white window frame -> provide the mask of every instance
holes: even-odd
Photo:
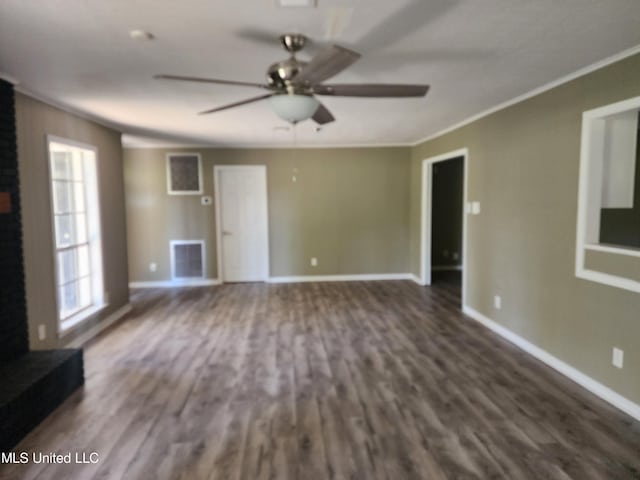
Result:
[[[632,279],[608,273],[588,269],[584,266],[587,251],[603,252],[614,255],[621,255],[633,257],[640,257],[640,249],[628,247],[609,245],[603,245],[599,243],[600,220],[600,212],[602,205],[602,195],[605,131],[605,118],[633,110],[640,110],[640,97],[635,97],[630,99],[583,112],[579,178],[575,273],[576,277],[640,293],[640,282]]]
[[[166,154],[166,171],[167,193],[170,195],[202,195],[203,193],[202,158],[200,153],[186,152],[171,152]],[[175,156],[193,156],[197,157],[198,165],[198,183],[199,187],[197,191],[183,190],[172,190],[171,173],[171,158]]]
[[[104,270],[102,250],[100,197],[98,173],[98,150],[95,146],[52,135],[47,135],[46,143],[49,188],[51,203],[50,207],[53,254],[53,266],[54,274],[53,283],[55,290],[58,336],[62,337],[72,331],[79,325],[96,314],[107,306],[104,291]],[[65,318],[61,317],[61,305],[58,262],[57,258],[58,252],[64,250],[69,247],[57,248],[54,202],[53,173],[51,166],[52,144],[61,145],[68,148],[93,152],[93,165],[89,165],[89,173],[84,172],[86,214],[87,242],[90,256],[91,304],[82,308]],[[85,187],[88,181],[95,184],[95,192],[88,194]]]

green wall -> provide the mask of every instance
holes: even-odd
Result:
[[[579,162],[582,112],[591,109],[640,95],[640,56],[634,56],[589,74],[419,145],[412,151],[411,196],[411,263],[413,272],[417,274],[419,269],[421,163],[423,159],[462,148],[468,148],[468,201],[481,201],[481,214],[468,216],[467,285],[467,305],[635,402],[640,402],[640,294],[576,278],[574,273]],[[625,350],[625,369],[614,368],[611,364],[612,346]],[[502,310],[494,310],[492,297],[498,293],[502,298]],[[615,258],[599,259],[600,265],[615,262]]]
[[[131,281],[161,281],[170,279],[169,241],[173,239],[205,239],[207,252],[207,277],[217,278],[215,234],[215,207],[200,205],[200,196],[169,196],[166,192],[165,158],[168,152],[199,152],[202,156],[205,195],[213,196],[213,165],[258,164],[267,166],[271,276],[402,273],[409,272],[409,198],[410,148],[400,148],[299,149],[125,149],[124,156],[128,226],[129,270]],[[318,267],[310,267],[310,257],[318,258]],[[152,261],[158,265],[156,273],[148,270]]]
[[[120,133],[51,106],[23,94],[16,94],[16,116],[23,230],[23,242],[30,345],[32,349],[56,348],[64,346],[104,320],[129,302],[125,211],[123,180],[123,165]],[[104,289],[109,297],[108,305],[94,316],[58,338],[57,333],[57,293],[54,269],[54,242],[53,237],[47,143],[47,135],[54,135],[62,138],[95,146],[98,153],[97,162],[101,213]],[[41,324],[46,327],[47,337],[42,342],[38,337],[38,328]]]
[[[468,148],[468,200],[481,202],[481,214],[467,217],[468,234],[466,265],[467,305],[626,397],[640,404],[640,350],[640,295],[575,277],[575,248],[581,121],[583,111],[640,95],[640,56],[633,56],[490,115],[412,148],[322,149],[277,150],[273,149],[191,149],[203,153],[205,195],[213,195],[213,165],[218,164],[267,164],[268,176],[271,276],[419,272],[421,164],[423,159],[464,148]],[[165,149],[125,149],[125,157],[130,275],[132,281],[169,280],[169,239],[206,238],[209,255],[208,277],[216,278],[214,208],[200,206],[199,198],[166,196]],[[640,275],[637,262],[618,265],[620,259],[599,253],[587,259],[604,270],[624,269],[631,278]],[[613,346],[625,350],[625,369],[616,369],[610,364]],[[493,308],[493,295],[502,296],[502,310]],[[312,255],[320,260],[317,269],[308,264]],[[149,262],[158,262],[158,272],[149,272]],[[290,180],[297,168],[297,183]]]

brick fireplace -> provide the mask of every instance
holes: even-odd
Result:
[[[13,85],[0,79],[0,451],[7,451],[15,447],[22,438],[80,386],[84,383],[82,350],[68,349],[30,352],[29,348],[22,243],[20,198],[14,92]]]

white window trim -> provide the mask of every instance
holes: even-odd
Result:
[[[94,156],[96,175],[98,170],[99,160],[98,150],[96,146],[53,135],[46,135],[46,142],[45,149],[47,156],[48,179],[50,196],[50,206],[49,210],[51,219],[53,275],[52,284],[55,290],[56,316],[57,333],[59,338],[66,336],[87,320],[93,317],[101,311],[108,307],[104,292],[104,261],[102,253],[102,230],[100,196],[100,182],[96,177],[96,202],[95,209],[98,216],[92,220],[97,222],[98,238],[92,243],[99,251],[99,256],[92,253],[91,258],[93,266],[98,262],[97,266],[100,271],[100,278],[97,286],[92,284],[92,290],[93,304],[62,321],[60,317],[60,303],[58,285],[58,277],[55,217],[53,213],[54,198],[53,183],[51,167],[51,160],[50,143],[57,143],[92,151]]]
[[[206,244],[205,240],[170,240],[170,257],[171,277],[173,281],[179,283],[181,282],[188,283],[193,280],[198,279],[203,279],[207,278],[206,275],[207,265]],[[201,245],[202,257],[202,275],[194,277],[176,277],[175,268],[175,260],[174,245],[192,245],[197,244]]]
[[[166,154],[166,171],[167,193],[170,195],[202,195],[203,193],[202,159],[200,153],[186,152],[171,152]],[[198,163],[198,183],[199,187],[197,191],[172,190],[171,185],[171,176],[170,159],[175,156],[193,156],[197,157]]]
[[[602,168],[603,162],[602,156],[604,137],[604,118],[631,110],[640,110],[640,97],[635,97],[630,99],[583,112],[581,144],[576,243],[576,252],[575,273],[576,277],[635,292],[640,292],[640,282],[624,277],[585,268],[586,251],[597,251],[617,255],[640,257],[639,249],[597,243],[594,239],[599,230],[601,199]]]

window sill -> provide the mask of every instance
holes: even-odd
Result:
[[[104,303],[99,305],[93,306],[76,314],[60,323],[59,332],[59,338],[62,338],[71,333],[88,320],[95,317],[100,312],[106,308],[109,304]]]
[[[584,246],[585,250],[597,251],[602,252],[616,254],[631,256],[636,257],[640,257],[640,249],[635,248],[631,247],[626,247],[603,244],[588,244]]]

